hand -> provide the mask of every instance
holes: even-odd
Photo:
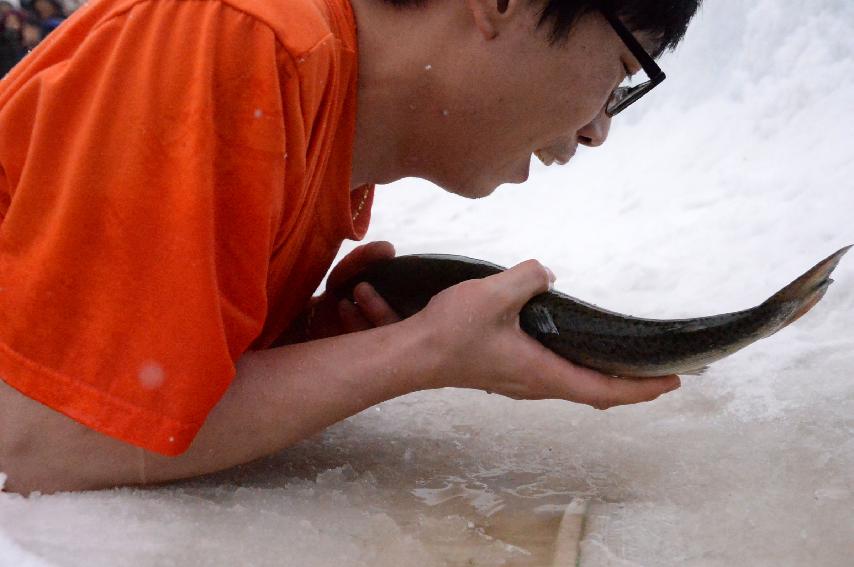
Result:
[[[675,375],[646,379],[612,377],[571,363],[549,350],[521,330],[519,323],[519,311],[530,298],[549,289],[552,276],[538,261],[529,260],[501,273],[483,279],[466,281],[437,294],[423,310],[401,325],[420,325],[429,338],[425,356],[434,356],[432,383],[424,385],[429,388],[449,386],[474,388],[501,394],[516,399],[562,399],[587,404],[599,409],[651,400],[680,386],[679,378]]]
[[[311,340],[341,335],[394,323],[401,320],[397,313],[392,309],[370,284],[364,282],[356,286],[353,293],[355,301],[335,297],[331,292],[366,267],[375,262],[393,258],[396,254],[393,246],[390,242],[380,241],[359,246],[343,258],[333,269],[327,281],[326,289],[322,295],[313,299],[307,319],[307,335]]]

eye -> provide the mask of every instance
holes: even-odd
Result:
[[[621,87],[631,86],[633,74],[631,69],[629,65],[623,60],[622,65],[624,75],[620,81],[618,86]]]
[[[626,75],[620,83],[618,88],[624,89],[631,88],[635,83],[635,76],[626,68]]]
[[[624,62],[623,65],[625,76],[621,82],[619,87],[633,87],[647,80],[646,73],[643,72],[642,68],[637,69],[636,71],[632,71],[629,65]]]
[[[626,76],[626,78],[631,78],[633,74],[629,66],[624,63],[623,62],[623,66]]]

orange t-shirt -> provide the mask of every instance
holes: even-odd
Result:
[[[349,188],[356,106],[357,46],[354,18],[348,0],[96,0],[82,7],[0,83],[0,378],[24,394],[100,432],[159,453],[174,455],[185,450],[235,375],[235,362],[246,350],[267,348],[304,308],[346,238],[360,239],[367,228],[374,187]]]

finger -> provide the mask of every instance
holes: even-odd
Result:
[[[394,310],[370,284],[363,282],[356,286],[354,290],[354,296],[358,307],[366,318],[375,326],[381,326],[397,322],[402,319]]]
[[[678,376],[674,375],[650,378],[629,378],[608,376],[592,370],[575,366],[571,389],[573,400],[604,410],[615,406],[632,404],[651,401],[668,392],[679,388],[681,384]]]
[[[372,323],[366,319],[358,307],[348,300],[340,300],[338,304],[339,317],[346,332],[355,332],[369,329],[375,327]]]
[[[607,377],[607,384],[603,387],[589,404],[593,407],[599,409],[607,409],[611,407],[651,401],[666,393],[679,388],[681,383],[677,375],[651,378],[637,378]]]
[[[549,290],[555,279],[554,274],[537,260],[528,260],[500,273],[486,278],[499,288],[501,297],[506,299],[509,308],[518,312],[534,296]]]
[[[384,241],[378,241],[362,245],[356,248],[344,257],[333,269],[328,278],[326,289],[335,289],[357,274],[361,270],[372,263],[382,260],[393,258],[396,254],[394,247],[390,242]]]
[[[537,375],[546,377],[551,385],[546,387],[549,396],[586,404],[598,409],[605,409],[615,406],[650,401],[665,393],[679,388],[681,384],[679,377],[675,375],[647,378],[631,378],[610,376],[572,363],[552,352],[530,337],[524,336],[524,341],[527,346],[518,354],[524,359],[528,360],[527,367]]]

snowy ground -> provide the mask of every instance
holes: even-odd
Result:
[[[0,565],[106,566],[135,565],[549,565],[559,518],[570,501],[589,505],[580,565],[746,565],[851,566],[854,539],[854,256],[844,259],[826,299],[798,324],[716,365],[703,377],[686,377],[680,390],[651,404],[601,412],[557,401],[518,402],[474,391],[447,390],[414,394],[373,408],[274,458],[206,479],[158,489],[131,489],[25,498],[0,493]],[[400,253],[441,252],[464,254],[510,265],[529,257],[539,258],[558,275],[557,288],[614,310],[660,318],[711,314],[754,306],[828,253],[854,241],[854,4],[849,0],[710,0],[680,52],[661,62],[669,81],[616,121],[607,146],[581,153],[570,167],[535,168],[527,185],[503,187],[495,196],[476,203],[445,195],[421,182],[407,181],[379,190],[370,239],[391,239]]]

